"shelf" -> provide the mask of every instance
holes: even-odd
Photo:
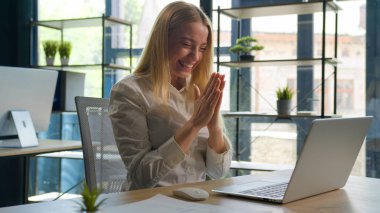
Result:
[[[73,101],[75,96],[82,96],[87,93],[97,94],[101,97],[108,97],[111,88],[119,79],[131,73],[132,69],[132,27],[133,23],[116,17],[103,15],[98,17],[93,17],[57,20],[32,20],[29,22],[30,26],[30,53],[30,66],[35,68],[55,70],[59,71],[59,83],[57,83],[56,91],[53,106],[53,111],[75,111],[75,104]],[[53,66],[48,66],[42,61],[39,49],[40,42],[38,39],[38,33],[45,32],[39,30],[48,28],[51,30],[56,31],[54,40],[62,42],[69,38],[77,29],[88,30],[96,26],[98,35],[93,38],[101,43],[101,49],[96,50],[99,59],[98,61],[78,62],[76,63],[72,61],[69,65],[63,66],[58,58]],[[117,31],[108,31],[111,26],[113,27],[120,26],[122,31],[126,29],[130,32],[125,36],[112,36]],[[121,48],[114,49],[111,47],[114,42],[127,45],[129,49]],[[100,79],[88,85],[84,83],[93,78]],[[84,37],[87,35],[75,33]],[[123,57],[128,55],[128,58]]]
[[[321,115],[298,115],[296,114],[288,116],[280,116],[276,114],[271,114],[255,113],[247,111],[240,111],[238,112],[222,112],[222,116],[225,118],[229,118],[246,117],[270,117],[282,119],[297,118],[321,118]],[[338,115],[325,115],[324,118],[338,117]]]
[[[74,28],[93,27],[102,27],[103,21],[103,17],[92,17],[90,18],[70,19],[60,20],[38,21],[34,21],[33,20],[32,25],[37,26],[42,26],[59,30],[70,28]],[[124,20],[114,17],[110,16],[104,16],[105,25],[106,27],[115,25],[119,24],[131,26],[133,24],[132,23],[124,21]]]
[[[220,62],[220,65],[233,68],[234,67],[244,67],[265,66],[288,66],[292,65],[296,66],[317,65],[322,64],[322,58],[315,58],[311,59],[294,59],[274,60],[265,60],[245,61],[236,61]],[[325,61],[328,65],[329,64],[333,66],[336,66],[338,62],[337,63],[336,59],[330,58],[326,58]]]
[[[221,13],[235,19],[248,19],[256,17],[273,16],[279,15],[302,14],[310,14],[318,12],[323,12],[323,1],[312,2],[307,2],[282,4],[270,5],[251,7],[233,8],[225,9],[220,9],[220,13]],[[331,11],[336,12],[342,9],[333,1],[329,0],[327,3],[326,11]]]
[[[44,202],[48,202],[53,201],[58,197],[60,196],[59,200],[72,199],[80,199],[81,197],[82,196],[78,194],[74,194],[66,193],[61,196],[61,192],[48,192],[48,193],[31,196],[28,197],[28,202],[34,203]]]
[[[278,164],[262,163],[243,161],[231,161],[231,164],[230,169],[246,170],[253,171],[276,171],[281,170],[294,169],[294,165],[284,164]]]
[[[59,158],[76,159],[83,160],[83,152],[81,151],[60,151],[62,152],[57,152],[41,154],[36,156],[37,157],[44,157],[55,158]]]
[[[49,69],[65,71],[74,71],[75,69],[79,69],[83,70],[87,69],[91,69],[95,67],[99,67],[100,69],[102,66],[102,64],[80,64],[76,65],[71,65],[63,66],[59,65],[49,66],[32,66],[35,68]],[[132,68],[128,66],[119,65],[115,64],[103,64],[104,68],[107,69],[116,69],[130,71],[132,70]]]

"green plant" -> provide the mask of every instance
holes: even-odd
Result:
[[[254,38],[250,36],[244,36],[246,37],[242,37],[236,40],[236,44],[229,49],[230,52],[237,53],[249,54],[250,52],[254,50],[257,51],[264,49],[264,47],[260,45],[255,43],[257,43],[257,39]]]
[[[60,43],[58,47],[58,51],[59,51],[60,58],[69,58],[71,53],[72,46],[71,42],[67,41],[64,41]]]
[[[103,204],[106,199],[103,199],[99,201],[97,201],[101,192],[101,191],[96,188],[94,188],[91,192],[90,190],[86,183],[84,184],[84,188],[81,194],[82,198],[82,202],[77,202],[80,206],[82,211],[87,211],[89,212],[94,211],[98,211],[100,206]]]
[[[294,91],[292,90],[287,86],[283,88],[278,88],[276,91],[277,100],[291,100],[294,94]]]
[[[47,40],[42,42],[44,51],[45,52],[45,56],[48,58],[54,58],[56,54],[58,45],[58,42],[53,40]]]

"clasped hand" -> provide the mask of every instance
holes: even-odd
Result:
[[[224,75],[217,73],[213,73],[202,95],[197,85],[194,84],[195,95],[196,99],[194,106],[194,112],[190,120],[195,127],[200,129],[207,126],[210,131],[221,129],[219,120],[220,119],[219,115],[223,92],[225,84]]]

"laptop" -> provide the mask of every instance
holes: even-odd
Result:
[[[252,182],[241,184],[236,183],[231,185],[213,189],[214,192],[243,197],[262,200],[277,203],[286,203],[327,192],[338,189],[344,186],[347,181],[362,145],[373,117],[357,117],[355,118],[340,118],[318,119],[314,120],[307,135],[302,151],[290,178],[273,178],[273,174],[269,173],[262,175],[253,175]]]

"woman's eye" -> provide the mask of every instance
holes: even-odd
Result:
[[[200,52],[205,52],[207,49],[207,47],[200,47],[199,51],[200,49]]]

